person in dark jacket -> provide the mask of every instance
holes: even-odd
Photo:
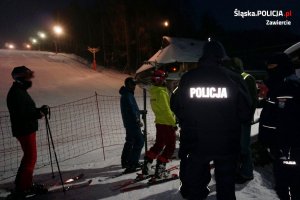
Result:
[[[48,113],[49,106],[45,105],[40,108],[37,108],[35,103],[27,91],[32,85],[32,79],[34,74],[31,70],[24,66],[20,66],[14,68],[11,74],[13,79],[15,80],[7,95],[7,105],[9,110],[11,123],[12,133],[17,139],[21,145],[24,154],[16,176],[15,183],[15,192],[10,196],[14,199],[21,199],[25,198],[26,194],[33,192],[38,186],[33,184],[33,173],[37,158],[36,136],[36,132],[38,129],[38,120]]]
[[[224,199],[229,200],[236,199],[235,194],[235,177],[237,157],[240,151],[240,137],[241,123],[251,120],[251,101],[245,84],[241,76],[222,66],[222,60],[226,55],[224,48],[218,41],[212,41],[206,43],[203,48],[203,54],[199,61],[197,68],[190,71],[183,75],[180,82],[172,103],[172,107],[178,119],[181,128],[180,145],[180,149],[181,157],[184,156],[186,167],[180,170],[185,170],[184,176],[184,188],[181,192],[185,198],[190,200],[197,199],[204,199],[208,196],[209,192],[207,187],[210,180],[210,162],[214,161],[217,193],[217,199],[220,200]]]
[[[252,118],[251,120],[247,122],[242,124],[241,135],[241,146],[240,159],[239,159],[237,172],[236,181],[237,184],[242,184],[253,179],[254,178],[253,173],[253,164],[251,148],[250,149],[251,141],[251,125],[256,108],[258,100],[257,90],[256,83],[256,79],[250,74],[245,72],[244,70],[243,63],[241,59],[234,56],[231,60],[231,67],[235,71],[242,76],[246,84],[252,101],[251,110],[251,114]]]
[[[259,141],[265,145],[269,150],[273,159],[273,172],[275,179],[275,189],[278,196],[281,200],[295,199],[300,199],[300,125],[299,121],[300,109],[300,79],[296,76],[294,67],[289,57],[283,53],[277,53],[268,60],[267,65],[268,78],[266,84],[268,91],[260,117],[259,132]]]
[[[122,168],[126,168],[124,173],[130,173],[135,171],[140,167],[139,160],[140,156],[144,143],[144,139],[143,135],[141,131],[142,122],[140,120],[140,115],[142,111],[140,111],[136,102],[134,95],[136,84],[132,76],[125,79],[124,85],[120,88],[119,92],[121,95],[120,101],[121,111],[124,126],[126,130],[126,135],[124,147],[122,152],[121,159]]]

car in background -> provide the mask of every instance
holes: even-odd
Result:
[[[295,44],[285,50],[284,53],[288,54],[291,58],[294,65],[296,69],[296,73],[299,78],[300,76],[300,42],[299,42]]]

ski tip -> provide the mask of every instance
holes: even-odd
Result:
[[[76,178],[76,179],[80,179],[80,178],[84,177],[84,173],[79,174]]]
[[[65,187],[64,186],[65,191],[71,190],[73,188],[80,188],[85,186],[89,186],[92,182],[92,179],[91,179],[86,182],[81,184],[73,185]]]
[[[84,177],[84,174],[82,173],[78,175],[73,177],[74,178],[70,178],[63,182],[66,184],[71,183],[80,179]]]

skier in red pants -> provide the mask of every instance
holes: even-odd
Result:
[[[42,185],[37,184],[33,184],[33,173],[35,166],[37,158],[36,137],[36,132],[38,129],[38,119],[42,118],[43,116],[48,114],[49,107],[46,105],[44,105],[40,108],[36,108],[35,103],[30,96],[27,91],[32,85],[33,71],[24,66],[20,66],[14,68],[11,74],[15,81],[9,91],[7,97],[7,105],[9,110],[12,130],[13,136],[17,138],[17,139],[21,145],[24,154],[16,176],[15,183],[15,191],[6,199],[15,199],[13,200],[25,199],[26,195],[30,193],[35,193],[46,192]]]
[[[142,170],[143,174],[148,175],[152,163],[154,159],[157,159],[155,174],[155,178],[161,178],[165,169],[166,169],[166,164],[172,156],[174,152],[175,148],[176,140],[176,135],[175,133],[177,128],[176,125],[175,115],[173,113],[170,108],[170,97],[167,89],[165,85],[167,74],[162,70],[156,70],[152,77],[152,82],[153,84],[150,89],[150,100],[152,109],[155,115],[156,133],[156,141],[154,145],[146,152],[143,169]]]

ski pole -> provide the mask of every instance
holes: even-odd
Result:
[[[52,135],[48,119],[47,115],[45,115],[46,124],[47,132],[49,136],[51,141],[52,147],[54,154],[58,170],[62,186],[64,194],[65,194],[66,190],[64,186],[64,182],[63,181],[61,172],[58,161],[57,156],[55,149],[55,148]]]
[[[147,98],[146,94],[146,90],[147,89],[143,88],[143,92],[144,106],[144,112],[142,116],[142,118],[144,122],[144,131],[143,129],[144,135],[145,149],[145,153],[146,153],[148,149],[147,142],[147,122],[146,117],[147,103],[146,98]]]
[[[46,129],[47,133],[46,132],[47,136],[48,145],[50,160],[50,162],[52,174],[52,178],[54,178],[55,177],[53,169],[52,156],[51,150],[51,146],[49,137],[47,125],[47,121],[45,120]]]

